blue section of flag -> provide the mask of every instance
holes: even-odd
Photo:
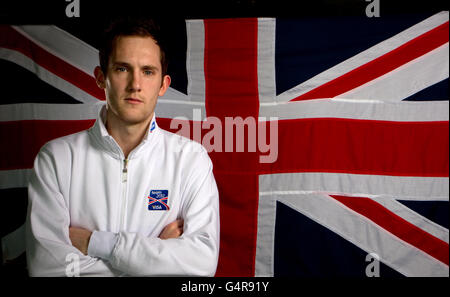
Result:
[[[425,217],[430,220],[448,229],[449,229],[449,215],[450,205],[449,201],[426,201],[404,200],[396,200],[398,201],[414,211]]]
[[[276,211],[274,265],[274,276],[326,277],[366,277],[365,271],[370,262],[366,262],[366,257],[368,253],[353,244],[322,225],[315,222],[302,214],[277,201]],[[380,277],[394,278],[403,276],[388,266],[380,262]]]
[[[378,18],[368,18],[364,16],[359,16],[343,18],[330,18],[277,19],[276,26],[276,43],[275,47],[276,95],[280,94],[326,70],[377,44],[426,19],[431,14],[416,14],[404,16],[385,16]]]
[[[449,88],[449,78],[447,78],[440,82],[432,85],[404,99],[403,101],[442,101],[449,100],[450,95]]]
[[[34,74],[21,66],[7,60],[0,59],[0,68],[3,69],[3,73],[8,73],[8,75],[2,75],[2,85],[7,86],[2,92],[2,99],[0,104],[38,103],[65,104],[79,104],[81,102],[68,95],[62,91],[56,88],[52,85],[42,80]],[[26,82],[26,87],[23,87],[23,82]]]
[[[166,44],[166,58],[169,60],[168,73],[171,77],[171,82],[170,87],[182,93],[187,95],[188,84],[186,60],[187,60],[187,39],[186,24],[184,19],[170,18],[159,20],[162,32],[162,36],[168,37],[163,39]]]

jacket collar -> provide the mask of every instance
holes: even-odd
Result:
[[[105,125],[106,121],[106,104],[100,108],[96,121],[94,125],[90,130],[90,131],[103,148],[110,154],[117,158],[123,159],[124,155],[120,147],[112,136],[108,132]],[[143,139],[139,145],[129,154],[128,158],[131,159],[139,156],[143,152],[149,149],[154,146],[157,142],[160,134],[160,129],[156,121],[156,113],[154,113],[152,119]]]

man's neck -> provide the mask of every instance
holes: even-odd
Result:
[[[123,151],[125,158],[128,158],[129,153],[142,141],[149,127],[149,125],[153,116],[148,119],[148,121],[136,124],[127,124],[120,120],[115,117],[109,112],[107,112],[106,122],[105,125],[108,132],[115,140]]]

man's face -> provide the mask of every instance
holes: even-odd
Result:
[[[116,40],[114,48],[109,59],[108,70],[106,77],[104,77],[100,69],[96,69],[96,73],[97,81],[105,90],[108,107],[108,120],[112,120],[121,122],[126,125],[131,125],[143,123],[149,123],[154,111],[158,96],[163,96],[170,83],[170,76],[162,77],[162,66],[160,60],[160,49],[152,37],[128,36],[119,36]]]

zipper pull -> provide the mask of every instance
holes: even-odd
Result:
[[[128,159],[124,159],[124,165],[122,173],[122,182],[127,182],[127,169]]]

